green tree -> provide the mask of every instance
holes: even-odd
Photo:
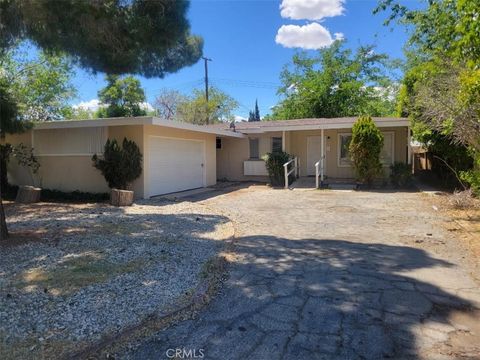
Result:
[[[140,81],[132,76],[121,77],[116,75],[106,75],[107,86],[99,91],[98,94],[99,99],[105,107],[99,109],[97,116],[101,118],[106,117],[121,117],[144,116],[146,115],[146,111],[142,108],[142,104],[146,100],[144,91],[141,87]]]
[[[380,159],[380,155],[383,148],[384,141],[384,137],[370,116],[361,116],[355,123],[352,128],[352,138],[349,147],[349,152],[352,163],[359,180],[371,186],[375,178],[382,174],[383,167]]]
[[[327,117],[354,116],[362,114],[368,114],[374,116],[382,116],[391,115],[395,110],[396,85],[389,77],[388,70],[393,64],[385,54],[376,53],[373,46],[367,46],[359,47],[355,53],[348,49],[344,49],[344,41],[336,41],[331,47],[320,50],[317,56],[308,56],[306,52],[297,53],[293,56],[292,64],[285,66],[281,74],[282,87],[278,90],[278,94],[284,99],[273,109],[272,118],[277,119],[287,119],[317,117]]]
[[[22,123],[18,119],[18,111],[16,103],[13,100],[8,90],[8,87],[4,79],[0,78],[0,138],[4,137],[6,133],[20,132],[23,128]],[[0,145],[0,177],[3,181],[0,181],[0,196],[2,192],[6,182],[4,178],[6,174],[6,167],[7,147],[4,145]],[[8,232],[3,204],[1,196],[0,197],[0,239],[6,239],[8,236]]]
[[[238,106],[238,102],[226,93],[215,87],[209,87],[209,102],[206,101],[204,91],[196,89],[193,90],[193,94],[180,102],[177,107],[177,111],[176,120],[197,124],[215,123],[225,121],[232,121],[234,118],[233,112]]]
[[[96,154],[92,157],[93,165],[96,168],[101,171],[107,182],[109,187],[113,189],[127,190],[132,182],[140,176],[142,171],[142,155],[139,148],[134,141],[124,139],[121,147],[115,139],[112,140],[108,139],[104,147],[103,157],[99,158]]]
[[[261,120],[260,115],[258,104],[258,100],[255,101],[255,106],[254,111],[249,111],[249,115],[248,120],[250,122],[255,121],[259,121]]]
[[[19,41],[28,39],[40,48],[53,52],[61,51],[69,54],[80,67],[110,74],[139,74],[149,77],[161,77],[197,62],[202,54],[203,40],[199,37],[190,35],[189,22],[185,17],[190,3],[184,0],[169,0],[147,1],[139,0],[123,1],[119,0],[87,1],[65,0],[60,3],[56,0],[29,1],[21,0],[1,0],[0,5],[0,48],[6,49],[15,45]]]
[[[70,81],[74,75],[72,63],[69,59],[61,55],[52,55],[41,52],[35,57],[30,56],[24,43],[19,46],[0,53],[0,66],[3,70],[0,76],[4,79],[5,86],[7,86],[18,108],[18,113],[20,120],[37,122],[63,119],[71,114],[71,109],[69,102],[76,94],[76,90]]]
[[[190,35],[188,22],[186,18],[189,2],[184,0],[172,1],[168,0],[150,1],[137,0],[125,1],[118,0],[88,1],[64,0],[59,7],[58,0],[32,1],[1,0],[0,5],[0,52],[7,51],[23,40],[31,40],[37,47],[52,53],[65,52],[81,67],[96,72],[104,72],[108,74],[138,74],[148,77],[161,77],[197,62],[202,55],[203,40],[199,37]],[[7,234],[6,223],[0,222],[2,237]],[[16,103],[16,99],[9,98],[7,103]],[[4,119],[2,114],[2,128]]]
[[[480,70],[477,66],[480,62],[480,23],[478,19],[480,12],[480,3],[467,0],[449,0],[429,1],[425,6],[418,9],[410,9],[393,0],[381,0],[375,12],[390,11],[386,23],[397,22],[412,30],[407,49],[407,67],[400,91],[398,111],[403,115],[411,117],[416,129],[425,129],[437,135],[429,139],[428,146],[443,151],[437,155],[443,159],[455,159],[454,163],[448,164],[456,170],[461,170],[463,166],[456,167],[456,164],[464,164],[469,162],[469,156],[473,157],[473,168],[463,173],[463,177],[475,188],[480,188]],[[465,162],[458,159],[458,147],[464,147]],[[414,136],[421,139],[423,135],[417,131]],[[445,142],[453,144],[453,146],[442,146]]]

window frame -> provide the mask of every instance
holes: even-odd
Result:
[[[338,133],[337,142],[337,166],[343,168],[353,167],[352,166],[351,161],[351,159],[349,164],[342,163],[341,152],[341,136],[352,136],[352,135],[351,131],[350,133],[345,132],[343,133]],[[395,131],[381,131],[382,134],[385,138],[385,135],[391,135],[392,137],[391,150],[391,163],[387,163],[385,162],[381,159],[382,166],[384,167],[388,167],[394,163],[395,161]]]
[[[260,160],[260,142],[258,137],[252,138],[249,137],[249,160]],[[252,141],[256,141],[257,145],[256,144],[257,150],[257,157],[252,157]]]
[[[279,139],[280,141],[280,148],[279,152],[282,152],[283,150],[283,140],[282,136],[272,136],[271,139],[271,145],[270,143],[271,152],[274,153],[274,147],[273,149],[274,139]]]
[[[338,133],[337,136],[337,166],[341,168],[347,168],[352,167],[350,156],[348,159],[348,163],[342,163],[341,152],[341,137],[344,136],[348,136],[352,137],[352,133],[350,132],[345,132],[341,133]]]
[[[218,137],[216,139],[216,148],[217,150],[221,150],[223,147],[223,143],[222,138]]]

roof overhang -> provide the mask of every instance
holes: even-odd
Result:
[[[236,131],[246,134],[258,134],[270,132],[289,131],[319,130],[324,129],[324,130],[333,129],[351,129],[354,123],[349,121],[348,122],[336,121],[333,118],[332,121],[319,124],[298,125],[292,124],[286,124],[284,125],[280,124],[273,126],[268,126],[255,128],[239,129]],[[396,127],[408,127],[410,124],[408,119],[384,120],[378,119],[373,120],[379,128]]]
[[[210,134],[214,134],[221,137],[225,137],[242,138],[246,136],[239,132],[234,132],[218,128],[175,121],[161,119],[156,117],[123,117],[121,118],[107,118],[83,120],[74,120],[56,121],[36,123],[34,125],[34,130],[55,129],[81,128],[94,127],[148,125],[161,126],[171,128],[191,131]]]

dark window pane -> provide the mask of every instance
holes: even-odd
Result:
[[[278,153],[282,151],[282,138],[280,137],[273,137],[272,140],[272,153]]]
[[[257,139],[249,139],[250,151],[250,158],[253,159],[258,159],[259,157],[259,140]]]

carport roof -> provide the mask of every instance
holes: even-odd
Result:
[[[350,129],[358,119],[358,117],[344,117],[340,118],[316,118],[285,120],[267,121],[249,122],[235,122],[235,131],[246,134],[279,131],[312,130],[321,129]],[[373,119],[378,127],[392,127],[409,126],[409,120],[406,118],[382,117],[374,117]],[[216,128],[226,130],[230,129],[230,123],[222,123],[218,124],[207,125],[207,127]]]
[[[220,127],[207,126],[175,121],[161,119],[156,117],[150,117],[132,117],[110,118],[79,120],[52,121],[46,122],[39,122],[34,124],[34,129],[38,130],[47,129],[63,129],[74,128],[93,127],[116,126],[150,125],[160,126],[197,132],[214,134],[221,137],[232,137],[241,138],[245,136],[242,133],[229,131]]]

